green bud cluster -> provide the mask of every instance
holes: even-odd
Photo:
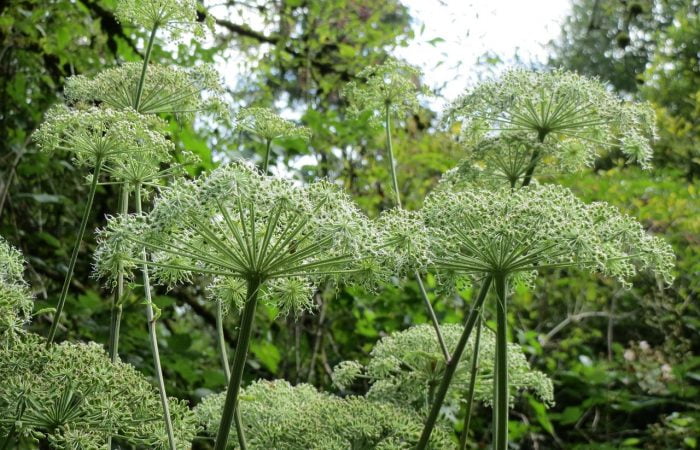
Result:
[[[362,397],[338,397],[317,391],[313,386],[305,384],[294,386],[283,380],[269,381],[257,380],[241,391],[239,404],[247,445],[253,449],[327,450],[362,449],[409,449],[415,446],[422,428],[422,423],[418,415],[409,409],[388,403],[375,401]],[[195,412],[206,432],[213,435],[217,432],[224,399],[223,394],[209,395],[195,408]],[[449,433],[443,428],[438,428],[432,438],[430,448],[439,449],[449,448],[453,446]],[[236,429],[232,428],[229,443],[236,442]]]

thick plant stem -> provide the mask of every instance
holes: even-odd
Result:
[[[218,430],[214,450],[225,450],[227,445],[228,437],[237,407],[237,402],[243,373],[247,356],[250,341],[257,303],[259,289],[261,284],[261,280],[254,278],[248,280],[246,301],[241,320],[237,342],[237,346],[232,367],[230,380],[228,385],[226,397]]]
[[[145,262],[142,267],[143,285],[144,289],[149,336],[149,341],[153,357],[154,366],[154,370],[157,380],[158,388],[163,409],[163,416],[170,448],[172,450],[176,449],[175,439],[169,407],[169,402],[166,391],[159,354],[156,325],[157,318],[154,315],[152,304],[151,288],[147,264]],[[142,214],[141,195],[141,187],[139,183],[135,190],[135,197],[136,213]],[[147,261],[148,256],[144,247],[141,257],[143,261]]]
[[[95,165],[91,184],[82,217],[78,233],[62,288],[47,339],[46,346],[50,347],[54,341],[56,332],[66,300],[67,295],[71,282],[80,247],[84,236],[90,211],[91,211],[94,198],[103,160],[98,155]]]
[[[266,150],[263,165],[263,172],[266,176],[268,173],[269,162],[270,156],[272,139],[267,139],[266,142]]]
[[[473,350],[470,372],[470,379],[469,386],[466,398],[465,415],[462,433],[460,437],[460,450],[466,450],[467,446],[468,434],[470,426],[473,408],[473,403],[475,388],[477,374],[479,369],[478,362],[479,350],[481,331],[481,319],[479,315],[476,324],[476,332]]]
[[[111,307],[111,314],[110,333],[108,347],[108,351],[111,361],[114,362],[118,359],[118,350],[120,331],[120,325],[122,313],[122,304],[124,293],[124,272],[121,262],[119,266],[116,289]],[[120,213],[124,216],[128,214],[128,209],[129,195],[128,184],[124,183],[120,192],[119,201],[119,207]]]
[[[223,309],[220,301],[217,301],[216,319],[217,337],[223,367],[227,383],[230,383],[231,374],[228,357],[228,354],[224,337],[223,326]],[[240,448],[244,450],[247,448],[241,419],[239,409],[237,406],[234,412],[234,421],[236,428]]]
[[[494,283],[496,294],[496,320],[497,324],[496,337],[496,347],[494,381],[494,446],[494,450],[506,450],[508,445],[508,415],[509,402],[508,379],[507,352],[507,282],[505,274],[496,274],[494,277]]]
[[[523,180],[522,187],[525,187],[529,185],[531,181],[533,175],[540,155],[539,150],[534,150],[530,160],[525,174]],[[538,135],[538,142],[543,143],[548,133],[545,131],[540,131]]]
[[[452,356],[446,363],[445,370],[430,411],[425,423],[422,434],[416,448],[420,450],[427,448],[432,431],[435,425],[446,396],[448,389],[472,331],[480,315],[482,306],[487,295],[492,279],[490,275],[484,279],[476,300],[473,305],[467,318],[463,332],[452,354]]]
[[[434,328],[441,350],[446,361],[450,360],[450,355],[441,332],[439,322],[433,308],[422,281],[421,275],[418,270],[413,273],[419,286],[422,299],[425,305]],[[390,170],[397,208],[402,208],[396,173],[396,165],[393,150],[391,135],[390,106],[388,103],[385,110],[385,127],[387,151],[389,158]]]

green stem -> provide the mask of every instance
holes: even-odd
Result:
[[[402,207],[396,172],[391,135],[390,106],[387,102],[385,110],[385,121],[386,141],[387,151],[389,156],[390,164],[390,170],[395,197],[397,206],[402,209]]]
[[[247,284],[247,298],[242,315],[237,342],[237,346],[232,367],[230,379],[214,448],[216,450],[225,450],[227,445],[228,437],[237,407],[237,402],[249,346],[258,298],[258,292],[261,285],[261,280],[256,278],[250,278]]]
[[[441,332],[439,322],[433,308],[424,286],[421,275],[417,269],[414,273],[415,278],[418,284],[423,302],[427,310],[435,331],[441,350],[446,361],[450,360],[450,355]],[[395,167],[396,167],[391,137],[390,105],[387,103],[385,111],[385,124],[386,142],[393,187],[395,194],[397,208],[402,208],[402,206]]]
[[[479,292],[476,300],[473,305],[467,318],[463,332],[452,354],[445,367],[445,371],[430,411],[425,423],[422,434],[416,448],[419,450],[424,450],[428,445],[431,433],[434,428],[448,390],[462,354],[465,348],[471,333],[480,315],[481,308],[487,295],[492,280],[491,276],[487,276],[484,280]]]
[[[231,374],[228,357],[228,354],[224,337],[223,326],[223,314],[221,302],[217,300],[216,321],[217,335],[222,363],[227,383],[230,383]],[[241,419],[239,409],[237,406],[234,412],[234,421],[236,428],[240,449],[244,450],[247,448]]]
[[[120,325],[122,313],[122,304],[124,293],[124,273],[123,266],[120,262],[118,269],[118,273],[116,290],[114,294],[111,309],[110,337],[108,345],[109,355],[112,362],[116,362],[118,355],[118,350],[120,331]],[[121,215],[126,216],[128,212],[129,195],[128,184],[124,183],[120,191],[119,200],[119,208]]]
[[[139,111],[140,104],[148,65],[151,55],[152,49],[154,42],[158,26],[154,26],[151,32],[147,46],[144,58],[142,69],[139,80],[137,86],[137,90],[136,95],[133,106],[134,110]]]
[[[535,149],[532,154],[523,180],[522,187],[525,187],[529,185],[531,181],[533,175],[540,155],[539,153],[539,149]],[[549,132],[541,131],[538,134],[538,142],[543,143],[548,133]]]
[[[91,184],[81,221],[77,238],[72,253],[68,268],[54,315],[47,339],[46,346],[49,347],[52,345],[65,303],[72,278],[77,258],[87,225],[89,214],[91,210],[102,165],[102,157],[98,155],[95,165]]]
[[[479,317],[476,323],[476,334],[473,349],[470,376],[469,387],[466,398],[465,415],[462,434],[460,438],[460,450],[466,450],[467,446],[468,434],[470,426],[473,408],[476,379],[479,368],[478,365],[478,360],[481,331],[481,318]]]
[[[421,274],[416,270],[414,274],[416,280],[419,286],[419,289],[424,303],[428,311],[431,321],[436,332],[436,334],[441,350],[446,361],[450,361],[450,354],[448,350],[444,339],[440,330],[439,323],[431,303],[429,299],[422,280]]]
[[[508,413],[509,403],[508,380],[507,351],[507,282],[505,274],[496,274],[494,277],[495,290],[497,295],[496,302],[496,320],[497,324],[496,337],[496,346],[493,401],[494,409],[494,450],[506,450],[508,445]]]
[[[159,354],[156,325],[156,319],[153,312],[152,303],[151,289],[148,269],[148,265],[144,263],[142,267],[143,285],[144,289],[149,336],[149,341],[153,357],[154,366],[154,370],[157,380],[158,388],[163,409],[163,416],[169,444],[171,450],[176,450],[175,438],[173,428],[169,407],[169,402],[166,391]],[[142,214],[141,195],[141,185],[137,183],[135,191],[135,198],[136,212]],[[142,260],[147,262],[148,258],[145,247],[142,250]]]
[[[266,142],[266,149],[263,166],[263,172],[266,176],[268,172],[269,161],[271,148],[272,139],[267,139]]]

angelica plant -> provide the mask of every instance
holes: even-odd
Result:
[[[333,379],[338,388],[346,388],[359,378],[368,379],[371,385],[366,397],[373,400],[392,403],[414,409],[422,416],[426,415],[432,403],[434,394],[446,365],[434,332],[429,325],[417,325],[406,330],[394,333],[379,340],[370,353],[367,365],[363,366],[353,361],[345,361],[334,368]],[[491,404],[493,388],[493,369],[484,361],[492,361],[495,355],[495,333],[483,326],[479,341],[472,335],[464,351],[464,357],[457,366],[454,378],[446,395],[445,406],[451,410],[457,410],[474,377],[474,398],[481,403]],[[553,403],[553,389],[551,380],[542,373],[531,369],[521,348],[515,344],[509,344],[508,367],[511,380],[509,395],[511,399],[520,391],[530,390],[546,403]],[[449,348],[455,348],[463,331],[463,326],[455,324],[441,325],[442,334]],[[478,369],[474,374],[466,355],[478,355]]]
[[[495,449],[505,449],[507,445],[508,391],[507,307],[510,282],[532,283],[538,272],[563,267],[576,268],[614,278],[626,285],[639,271],[648,270],[656,273],[668,284],[673,278],[674,256],[670,246],[661,239],[647,234],[639,223],[604,203],[585,204],[576,198],[568,189],[554,185],[532,185],[515,191],[507,187],[496,190],[480,188],[453,192],[440,190],[428,196],[422,212],[430,234],[434,239],[434,267],[439,271],[483,278],[482,290],[492,284],[496,295],[495,304],[497,329],[496,337],[494,405]],[[444,400],[456,368],[448,363],[427,420],[421,446],[426,443]],[[486,297],[480,295],[475,302],[457,346],[462,351],[476,322],[480,309]]]
[[[263,172],[267,174],[270,156],[272,142],[278,139],[299,139],[306,142],[311,138],[311,131],[308,127],[298,126],[292,122],[282,118],[268,108],[254,107],[249,107],[241,110],[236,116],[236,129],[250,133],[264,140],[266,148],[263,164]]]
[[[374,230],[367,218],[361,214],[347,196],[329,183],[319,182],[301,188],[290,181],[266,176],[244,163],[230,163],[195,181],[182,181],[163,191],[149,214],[114,218],[100,234],[97,267],[98,273],[107,276],[115,273],[116,265],[144,264],[153,268],[153,276],[157,281],[167,284],[189,282],[194,274],[242,280],[246,286],[236,351],[216,445],[217,450],[225,448],[237,401],[256,309],[259,299],[269,299],[281,310],[297,311],[308,307],[309,284],[329,277],[338,280],[366,277],[365,273],[358,271],[358,260],[364,259],[375,241]],[[144,260],[140,251],[143,247],[152,253],[151,260]],[[265,294],[274,290],[275,296]]]
[[[502,133],[518,132],[529,135],[531,139],[547,146],[530,145],[528,162],[523,173],[518,175],[524,185],[529,184],[538,161],[552,155],[570,169],[590,165],[602,147],[618,147],[629,159],[637,162],[644,168],[649,168],[652,155],[650,143],[656,135],[653,109],[649,105],[622,101],[610,92],[599,81],[561,70],[538,72],[523,70],[510,70],[499,79],[482,83],[453,102],[445,112],[446,122],[461,121],[463,141],[476,144],[486,134],[494,131]]]
[[[344,94],[349,104],[349,112],[351,116],[370,115],[371,123],[378,124],[383,119],[386,141],[386,148],[396,206],[400,211],[402,206],[391,136],[391,119],[393,115],[402,116],[415,111],[419,108],[418,95],[427,91],[415,85],[421,74],[416,68],[396,60],[390,59],[381,65],[367,67],[357,74],[359,81],[352,81],[345,87]],[[412,249],[405,246],[421,234],[410,233],[406,226],[411,220],[401,220],[406,216],[401,212],[396,212],[389,220],[385,220],[387,243],[400,243],[393,246],[394,252],[401,247],[410,253]],[[423,283],[421,271],[416,268],[411,275],[416,279],[424,303],[432,322],[445,359],[450,360],[450,354],[441,335],[439,323]],[[403,269],[400,263],[398,269]]]
[[[269,381],[258,380],[243,390],[240,397],[240,407],[250,448],[262,450],[280,448],[297,450],[310,449],[320,450],[363,449],[410,449],[417,443],[421,427],[420,417],[411,409],[362,397],[338,397],[317,391],[313,386],[305,384],[294,386],[283,380]],[[207,396],[194,410],[207,433],[214,434],[218,432],[219,420],[225,399],[223,393]],[[450,448],[452,444],[449,432],[440,426],[430,441],[431,448],[438,449]]]
[[[92,169],[90,186],[86,200],[80,225],[48,337],[47,346],[52,344],[61,317],[81,243],[83,239],[97,186],[103,165],[117,159],[140,153],[167,153],[172,144],[161,134],[153,129],[163,125],[157,118],[143,116],[132,110],[116,110],[94,107],[81,107],[72,109],[62,106],[53,107],[47,114],[46,120],[34,134],[34,138],[42,151],[51,152],[62,150],[72,154],[77,165]]]

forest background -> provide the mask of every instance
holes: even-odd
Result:
[[[598,77],[623,97],[651,101],[657,113],[659,132],[652,171],[625,166],[613,155],[599,161],[590,172],[555,179],[587,201],[604,200],[639,219],[646,228],[669,239],[677,255],[677,280],[663,290],[652,277],[639,277],[630,291],[602,278],[581,277],[572,271],[541,278],[538,289],[517,291],[508,314],[514,341],[522,345],[532,365],[554,379],[556,405],[548,410],[534,397],[519,399],[510,416],[510,441],[523,448],[697,448],[700,431],[700,203],[697,196],[700,165],[700,4],[695,0],[575,0],[562,22],[560,36],[547,45],[548,61],[533,68],[561,67]],[[233,106],[269,106],[311,128],[311,142],[281,141],[272,156],[276,172],[305,181],[323,177],[340,182],[366,212],[373,216],[392,206],[391,194],[384,190],[389,178],[381,132],[362,120],[346,118],[340,90],[363,68],[404,52],[419,31],[408,7],[400,1],[346,0],[228,0],[201,4],[201,20],[211,16],[216,24],[214,37],[203,42],[187,42],[155,48],[152,61],[191,66],[211,61],[221,68],[236,66],[235,76],[224,73]],[[77,74],[92,74],[102,68],[142,59],[139,50],[145,35],[114,20],[114,0],[12,0],[0,6],[0,234],[23,252],[27,260],[26,277],[34,290],[38,309],[55,305],[80,218],[86,187],[84,174],[70,164],[69,155],[57,156],[38,152],[30,137],[51,105],[60,102],[65,78]],[[375,295],[356,289],[325,289],[315,294],[316,310],[300,317],[278,318],[270,308],[260,310],[246,374],[246,378],[285,378],[293,383],[308,382],[332,392],[331,369],[340,361],[354,359],[364,362],[376,340],[390,332],[428,321],[415,282],[398,279]],[[159,324],[160,346],[168,393],[196,404],[207,393],[221,391],[226,384],[217,353],[214,307],[200,288],[188,287],[158,291],[154,300],[162,312]],[[407,208],[416,209],[442,173],[455,166],[463,154],[451,131],[438,127],[438,112],[429,101],[421,111],[395,127],[394,144],[399,164],[399,184]],[[71,288],[62,337],[107,342],[111,295],[91,276],[94,236],[88,234]],[[179,148],[196,152],[202,162],[188,169],[193,176],[231,158],[261,159],[266,148],[223,124],[204,122],[185,124],[172,117],[169,131]],[[126,360],[148,375],[152,370],[138,291],[125,303],[120,348]],[[460,323],[465,310],[461,297],[435,298],[434,280],[427,279],[434,306],[443,323]],[[104,226],[106,212],[116,210],[116,192],[108,185],[99,188],[88,230]],[[488,52],[473,69],[477,78],[501,72],[507,64]],[[236,312],[226,317],[226,341],[235,349]],[[485,409],[475,419],[476,436],[486,436],[490,418]],[[46,330],[50,315],[37,316],[33,329]]]

